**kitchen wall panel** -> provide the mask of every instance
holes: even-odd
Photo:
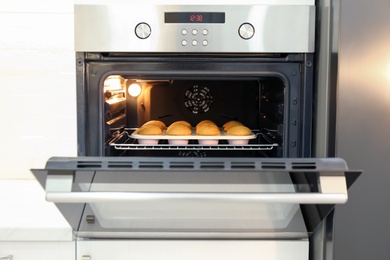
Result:
[[[43,167],[47,159],[54,155],[73,156],[77,154],[76,127],[76,98],[73,35],[73,1],[69,0],[55,1],[43,0],[37,1],[17,0],[15,1],[0,1],[0,31],[2,35],[0,39],[0,88],[2,100],[0,104],[0,114],[3,121],[0,128],[0,165],[0,179],[34,179],[29,169],[37,167]]]
[[[386,0],[367,1],[363,0],[342,0],[342,7],[339,64],[340,70],[338,92],[337,149],[337,155],[345,159],[351,169],[362,169],[364,172],[349,191],[350,198],[347,204],[336,208],[335,231],[335,260],[364,260],[369,259],[382,260],[389,259],[390,251],[390,226],[389,222],[390,216],[390,170],[389,166],[390,154],[390,18],[390,1]]]

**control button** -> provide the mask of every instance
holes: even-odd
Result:
[[[207,46],[208,45],[208,41],[207,40],[203,40],[202,43],[203,46]]]
[[[145,39],[149,37],[151,34],[151,27],[146,23],[139,23],[135,28],[135,33],[137,37],[141,39]]]
[[[203,35],[207,35],[208,34],[208,30],[207,29],[203,29],[203,32],[202,30]]]
[[[192,32],[193,35],[197,35],[198,33],[199,32],[195,29],[193,29]]]
[[[248,23],[243,23],[239,28],[238,32],[241,38],[247,40],[253,37],[255,33],[255,30],[252,24]]]
[[[192,43],[193,46],[195,46],[199,43],[195,40],[193,40]]]
[[[182,35],[187,35],[188,31],[185,29],[184,29],[181,31]]]
[[[185,46],[189,43],[185,40],[182,40],[181,44],[184,46]]]

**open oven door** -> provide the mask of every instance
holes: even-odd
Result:
[[[50,158],[44,170],[32,170],[36,177],[46,189],[46,200],[54,202],[73,228],[76,237],[80,239],[176,239],[237,239],[295,241],[307,241],[322,221],[333,209],[335,205],[345,203],[348,198],[347,190],[361,172],[348,170],[346,163],[342,159],[334,158],[321,159],[317,158],[300,159],[282,158],[149,158],[77,157],[79,158]]]

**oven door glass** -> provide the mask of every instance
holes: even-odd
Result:
[[[210,158],[141,158],[80,157],[78,158],[53,158],[49,160],[45,170],[32,170],[38,179],[47,180],[45,185],[47,200],[54,202],[71,225],[79,238],[282,238],[307,238],[326,215],[331,211],[335,204],[347,202],[347,190],[350,180],[348,176],[358,176],[357,172],[348,171],[344,161],[340,159],[294,159]]]

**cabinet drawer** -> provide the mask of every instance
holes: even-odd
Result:
[[[10,256],[12,256],[13,260],[75,260],[75,242],[70,241],[68,242],[48,242],[0,242],[0,258]]]
[[[308,259],[308,241],[302,240],[285,241],[245,240],[146,240],[97,240],[93,241],[77,241],[77,260],[83,260],[87,259],[96,260],[105,260],[109,259],[116,260],[181,260],[185,259],[190,260],[210,259],[217,260],[235,260],[239,259],[254,260],[264,259],[271,260],[301,260]]]

